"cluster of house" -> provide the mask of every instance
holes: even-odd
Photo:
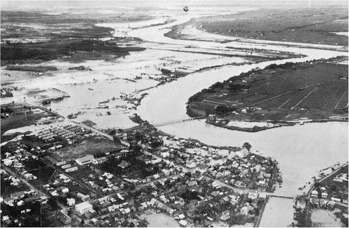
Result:
[[[266,158],[256,155],[249,155],[244,158],[237,156],[227,160],[222,164],[211,165],[204,174],[236,187],[240,188],[244,188],[248,187],[253,189],[257,189],[260,191],[265,191],[269,190],[268,187],[270,181],[272,181],[272,173],[274,170],[274,164]]]
[[[96,167],[92,167],[88,170],[91,172],[86,173],[86,177],[82,177],[82,181],[90,186],[94,189],[103,193],[109,193],[117,191],[120,189],[120,180],[117,179],[113,174],[106,172],[101,171],[101,170]]]
[[[244,188],[248,187],[262,191],[267,191],[270,181],[274,181],[272,174],[276,166],[275,163],[264,157],[252,154],[245,148],[241,149],[226,149],[209,147],[200,143],[166,136],[162,136],[163,146],[162,146],[156,150],[152,150],[152,153],[157,155],[162,158],[172,162],[183,167],[185,170],[193,172],[198,171],[213,178],[218,179],[226,183],[239,188]],[[281,174],[276,171],[275,176],[275,181],[281,181]]]
[[[257,192],[253,191],[247,194],[246,199],[252,199],[248,203],[241,194],[235,192],[227,187],[221,186],[218,182],[202,176],[203,175],[198,175],[198,177],[190,177],[186,175],[181,175],[181,177],[174,177],[170,178],[168,183],[159,181],[146,187],[145,192],[151,192],[152,199],[141,203],[139,210],[144,210],[150,208],[154,208],[171,216],[175,217],[181,226],[194,225],[208,225],[214,222],[221,221],[226,222],[235,214],[246,216],[252,215],[257,207],[257,201],[261,198],[266,198],[266,194],[260,196]],[[195,193],[196,198],[187,198],[185,191]],[[232,208],[236,211],[231,212]]]
[[[69,145],[88,137],[96,136],[98,134],[91,132],[93,131],[84,128],[77,125],[57,125],[59,126],[52,127],[48,127],[38,132],[34,132],[33,135],[37,136],[37,137],[46,141],[47,142],[55,142],[58,136],[60,139],[64,139]],[[62,148],[62,145],[58,144],[53,146],[49,149],[54,150]]]
[[[24,204],[29,203],[37,200],[45,203],[47,199],[48,198],[40,194],[33,190],[28,190],[26,191],[21,191],[15,192],[4,198],[2,197],[0,197],[0,202],[12,207],[21,206],[26,205]]]
[[[250,179],[267,182],[271,177],[272,170],[270,161],[257,155],[252,155],[246,150],[214,148],[199,143],[195,141],[180,139],[151,132],[143,132],[142,134],[131,132],[130,134],[124,133],[122,139],[126,148],[114,156],[119,156],[117,165],[121,170],[131,170],[121,177],[101,170],[99,165],[106,161],[108,156],[96,158],[92,155],[88,155],[70,161],[54,162],[59,172],[52,176],[48,184],[43,185],[43,191],[54,198],[64,198],[65,206],[72,208],[83,218],[88,220],[93,225],[113,225],[138,224],[142,223],[135,215],[140,214],[149,209],[154,209],[168,214],[176,218],[181,226],[186,226],[191,224],[202,225],[218,221],[224,221],[234,225],[234,215],[242,215],[249,219],[254,218],[258,200],[265,197],[252,191],[244,196],[227,187],[221,186],[220,181],[213,181],[218,178],[223,182],[243,188],[250,185]],[[64,146],[60,140],[56,141],[57,137],[72,142],[78,137],[89,137],[92,132],[74,125],[60,127],[53,127],[40,132],[36,135],[47,141],[54,151]],[[3,163],[11,168],[16,168],[16,172],[29,180],[36,178],[25,170],[25,160],[37,160],[37,156],[31,154],[19,144],[15,153],[5,153]],[[130,146],[139,145],[142,152],[134,159],[142,159],[149,169],[150,176],[143,178],[133,168],[130,161],[126,159],[129,152]],[[95,193],[83,194],[84,190],[79,190],[78,181],[80,181],[97,191]],[[73,220],[66,210],[62,210],[59,217],[63,223],[68,224]],[[134,189],[123,188],[128,184],[135,184]],[[39,147],[35,147],[33,151],[44,151]],[[47,136],[53,137],[54,141],[49,142]],[[96,200],[97,194],[105,196]],[[152,172],[156,165],[158,171]],[[234,181],[226,179],[233,176]],[[135,192],[139,193],[136,198]]]
[[[32,210],[30,204],[34,203],[35,202],[39,202],[42,204],[46,204],[47,202],[47,197],[33,190],[26,190],[24,191],[20,191],[14,192],[9,195],[0,197],[1,211],[0,209],[1,219],[3,224],[8,225],[12,223],[12,222],[18,226],[21,226],[22,222],[18,215],[22,217],[27,216],[31,213]],[[18,209],[19,214],[14,216],[15,215],[10,213],[11,210],[7,209],[12,207]],[[5,213],[9,211],[9,214]]]
[[[84,218],[88,221],[89,226],[128,226],[127,224],[133,223],[135,226],[139,226],[140,221],[135,215],[136,207],[135,209],[134,200],[130,199],[126,199],[127,197],[127,193],[114,193],[116,194],[101,197],[97,199],[89,201],[90,203],[86,202],[79,204],[75,205],[75,210]],[[95,210],[92,208],[98,208],[98,212]],[[125,224],[125,220],[127,223]]]
[[[31,173],[28,172],[25,167],[25,162],[32,160],[37,160],[38,158],[34,155],[29,154],[24,148],[19,148],[13,153],[5,152],[5,157],[2,161],[4,165],[5,166],[13,168],[16,172],[22,176],[27,180],[36,180],[37,178],[36,176]]]
[[[332,178],[332,184],[327,183],[327,181],[321,182],[321,186],[317,187],[311,191],[311,197],[315,204],[325,205],[326,204],[331,203],[329,204],[341,203],[348,204],[348,173],[342,172],[340,172]]]

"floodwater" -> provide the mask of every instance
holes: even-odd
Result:
[[[320,209],[312,212],[311,219],[313,225],[311,226],[330,227],[342,227],[345,225],[339,220],[341,219],[337,218],[336,217],[333,213],[333,212],[326,210]]]
[[[299,126],[279,128],[253,133],[233,131],[206,124],[205,121],[191,121],[159,127],[162,131],[181,137],[197,139],[207,144],[225,146],[242,146],[244,142],[248,142],[263,154],[274,158],[278,161],[284,180],[282,187],[277,189],[276,193],[285,194],[293,196],[299,194],[298,188],[310,181],[317,173],[316,171],[339,162],[347,161],[348,157],[347,153],[348,147],[347,140],[348,136],[347,123],[315,123]],[[237,66],[226,66],[192,74],[178,80],[155,89],[143,100],[141,105],[138,109],[138,114],[144,119],[153,124],[164,124],[189,118],[186,114],[186,103],[189,97],[216,82],[224,80],[257,67],[263,68],[272,63],[281,64],[287,62],[300,62],[324,57],[328,58],[342,55],[342,52],[305,48],[280,46],[265,44],[262,48],[284,51],[290,51],[307,55],[308,57],[283,60],[269,61],[256,64]],[[210,42],[174,40],[163,36],[164,31],[161,25],[158,30],[154,27],[147,29],[136,30],[131,34],[146,40],[157,42],[181,44],[194,44],[199,47],[212,48],[219,46],[224,49],[228,45]],[[149,37],[149,32],[154,35]],[[236,45],[233,42],[227,44]]]
[[[286,227],[292,224],[293,220],[293,199],[280,198],[276,197],[271,197],[268,202],[266,206],[260,223],[260,227]]]
[[[150,212],[145,214],[142,214],[141,218],[144,218],[149,222],[148,227],[179,227],[179,223],[172,217],[162,213],[156,213],[153,211]]]

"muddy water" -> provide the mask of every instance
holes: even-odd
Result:
[[[282,188],[276,190],[277,193],[295,195],[299,193],[298,188],[302,186],[307,182],[312,180],[312,176],[316,175],[316,171],[338,162],[343,162],[348,159],[347,152],[348,148],[347,137],[348,139],[347,123],[308,124],[303,126],[287,127],[254,133],[232,131],[208,125],[203,121],[194,121],[160,127],[161,130],[180,137],[193,138],[212,145],[223,145],[240,146],[246,141],[251,143],[255,149],[259,150],[266,156],[271,156],[279,162],[284,180]],[[305,58],[272,61],[255,64],[239,66],[226,66],[203,72],[195,73],[171,83],[158,88],[143,100],[138,112],[143,118],[154,124],[163,124],[187,118],[185,105],[189,97],[195,93],[217,82],[250,70],[256,67],[263,68],[272,63],[280,64],[287,62],[302,62],[308,60],[333,57],[344,54],[339,52],[315,49],[311,48],[288,47],[280,45],[263,44],[259,42],[252,45],[264,49],[270,49],[280,51],[287,51],[304,54]],[[226,48],[227,44],[203,41],[173,40],[163,35],[166,31],[165,26],[161,26],[136,30],[129,34],[146,40],[166,44],[189,45],[208,48]],[[189,18],[180,16],[175,24],[182,23]],[[228,46],[242,45],[231,42]]]

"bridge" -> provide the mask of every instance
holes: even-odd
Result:
[[[295,199],[295,197],[294,196],[282,195],[275,194],[271,193],[267,193],[268,196],[273,197],[281,198],[290,199]]]
[[[180,120],[176,120],[164,122],[163,123],[151,124],[155,127],[158,127],[170,125],[177,124],[181,123],[186,122],[202,119],[206,118],[204,117],[197,117],[193,118],[189,118]]]

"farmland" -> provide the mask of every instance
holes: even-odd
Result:
[[[273,123],[278,122],[306,120],[322,121],[331,119],[342,120],[347,118],[348,91],[347,82],[347,73],[348,67],[345,65],[335,64],[333,61],[322,61],[294,64],[288,63],[281,65],[271,65],[263,70],[257,69],[244,73],[239,76],[230,78],[222,83],[219,82],[191,97],[187,108],[188,114],[195,117],[199,113],[208,115],[212,114],[216,115],[207,121],[217,125],[225,125],[230,121],[269,122]]]

